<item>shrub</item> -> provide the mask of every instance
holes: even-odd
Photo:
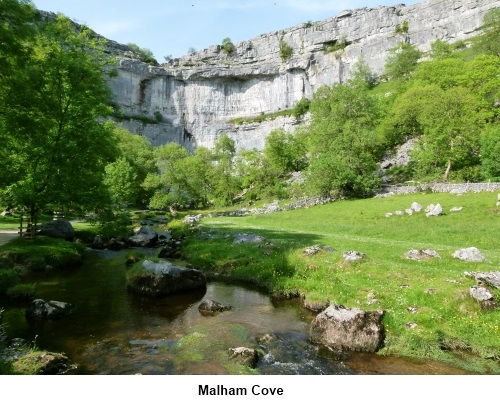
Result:
[[[19,283],[21,278],[18,271],[13,269],[0,269],[0,294],[2,295],[7,293],[7,290]]]
[[[293,49],[287,42],[282,39],[280,42],[280,56],[283,61],[290,59],[293,53]]]
[[[228,54],[232,53],[235,49],[235,47],[230,38],[228,37],[227,37],[222,40],[222,42],[221,49],[227,54]]]

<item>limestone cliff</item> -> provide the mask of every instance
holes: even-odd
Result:
[[[477,35],[485,13],[492,8],[500,6],[500,0],[430,0],[413,6],[398,5],[391,7],[367,8],[345,11],[336,16],[320,22],[304,23],[283,31],[271,32],[250,40],[234,44],[236,49],[227,55],[218,44],[160,66],[151,66],[122,54],[118,59],[118,75],[109,81],[118,105],[125,117],[124,126],[133,132],[147,136],[156,146],[174,141],[192,149],[198,146],[211,147],[221,132],[226,132],[236,141],[238,148],[262,148],[266,137],[271,130],[281,127],[291,131],[297,123],[293,117],[283,117],[258,123],[236,125],[229,122],[235,118],[256,116],[291,108],[303,97],[309,98],[320,86],[345,81],[361,54],[375,74],[382,74],[388,50],[402,40],[409,41],[423,51],[428,50],[432,42],[438,39],[451,42]],[[395,33],[396,25],[408,22],[409,28],[407,36],[403,38]],[[291,57],[284,59],[279,47],[291,46]]]

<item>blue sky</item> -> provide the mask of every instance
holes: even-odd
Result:
[[[251,39],[263,33],[284,29],[303,22],[322,20],[336,15],[343,10],[384,5],[394,5],[402,2],[395,0],[354,0],[350,1],[314,0],[186,0],[182,1],[162,0],[112,0],[32,0],[38,9],[47,11],[60,12],[78,22],[85,24],[103,36],[124,44],[131,42],[151,50],[159,62],[163,62],[166,55],[178,57],[186,54],[189,48],[202,49],[211,45],[220,44],[223,38],[228,37],[234,42]],[[404,3],[410,5],[420,1],[410,0]]]

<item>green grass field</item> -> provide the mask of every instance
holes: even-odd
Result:
[[[500,209],[496,207],[497,193],[484,193],[459,195],[447,194],[418,194],[386,198],[337,202],[312,208],[258,216],[205,218],[202,222],[203,230],[211,232],[211,239],[200,239],[198,229],[189,233],[184,249],[185,258],[195,266],[219,277],[255,283],[276,294],[300,295],[310,301],[326,301],[364,309],[381,309],[385,311],[384,322],[386,334],[385,346],[380,353],[444,360],[476,372],[500,373],[500,309],[485,311],[469,295],[469,289],[476,281],[463,275],[467,271],[500,271],[500,252],[498,240],[500,228]],[[408,208],[414,201],[424,206],[440,203],[444,209],[443,216],[427,218],[423,212],[412,215],[385,217],[385,213]],[[475,246],[488,259],[482,263],[464,262],[450,257],[455,250]],[[442,258],[417,261],[403,258],[408,249],[426,249],[436,250]],[[232,243],[234,233],[252,233],[265,237],[265,242],[258,245]],[[341,253],[354,249],[366,254],[365,260],[353,263],[345,262]],[[323,251],[311,256],[304,255],[304,248],[317,244],[333,247],[333,252]],[[456,205],[464,208],[461,212],[452,213],[448,210]],[[409,312],[408,307],[417,307],[416,313]]]

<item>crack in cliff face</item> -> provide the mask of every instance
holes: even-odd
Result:
[[[394,31],[406,21],[408,28],[407,36],[415,46],[424,51],[429,50],[431,43],[437,39],[452,41],[468,38],[479,31],[484,14],[491,8],[500,7],[500,0],[470,0],[458,3],[453,0],[431,0],[407,7],[403,5],[353,10],[347,10],[334,17],[315,23],[300,24],[287,30],[264,34],[251,40],[234,44],[235,48],[228,56],[218,44],[161,66],[151,66],[136,60],[120,57],[118,63],[118,77],[108,79],[119,106],[130,116],[142,114],[152,118],[158,110],[165,118],[164,122],[154,124],[125,122],[124,126],[135,132],[139,131],[157,144],[178,142],[191,149],[197,146],[212,147],[218,133],[225,131],[236,140],[238,148],[263,148],[266,136],[277,127],[292,132],[297,122],[280,116],[274,120],[245,126],[236,126],[229,123],[231,119],[272,113],[292,107],[304,97],[310,98],[319,87],[345,81],[361,54],[375,75],[382,73],[388,50],[404,38]],[[280,56],[280,40],[291,46],[292,54],[284,61]]]

